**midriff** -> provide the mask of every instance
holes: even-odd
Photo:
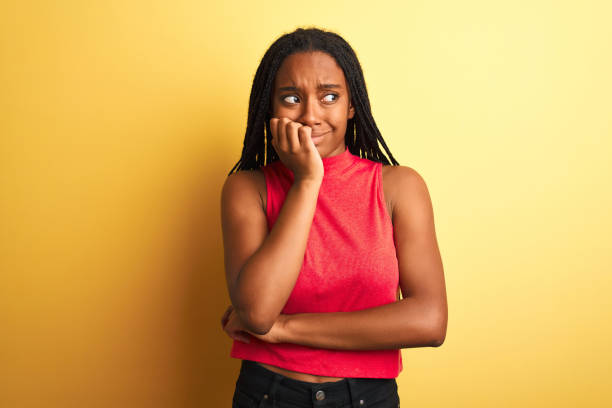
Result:
[[[306,382],[320,383],[327,382],[334,382],[343,380],[345,378],[333,377],[321,376],[305,373],[288,370],[283,368],[259,362],[256,363],[259,364],[269,370],[293,379]]]

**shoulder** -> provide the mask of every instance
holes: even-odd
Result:
[[[248,170],[243,170],[230,174],[226,179],[222,188],[222,200],[239,200],[244,203],[243,200],[256,199],[260,202],[261,208],[265,210],[266,200],[266,188],[265,177],[262,169]]]
[[[414,185],[415,184],[424,183],[424,179],[416,170],[412,168],[407,166],[397,165],[398,166],[390,165],[382,165],[382,171],[385,181],[392,185],[409,183]]]
[[[416,209],[429,204],[430,200],[429,194],[425,180],[415,169],[407,166],[402,166],[382,165],[382,172],[384,188],[386,196],[390,202],[394,216],[399,210],[410,208]]]

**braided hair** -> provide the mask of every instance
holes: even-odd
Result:
[[[357,156],[385,164],[399,165],[388,148],[373,118],[362,69],[354,51],[348,43],[336,33],[316,28],[299,28],[292,32],[281,36],[271,45],[264,55],[258,67],[254,78],[250,95],[246,132],[241,157],[229,172],[256,169],[279,159],[271,143],[270,118],[270,101],[277,72],[285,58],[297,52],[322,51],[333,57],[341,68],[345,76],[355,111],[353,118],[347,120],[347,127],[345,135],[345,143],[351,153]],[[385,157],[379,147],[378,142],[382,145],[391,161]]]

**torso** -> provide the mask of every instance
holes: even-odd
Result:
[[[287,377],[301,381],[317,383],[330,382],[335,382],[345,379],[340,377],[332,377],[322,376],[299,372],[288,370],[277,366],[256,362],[269,370],[278,373]],[[387,210],[390,218],[392,221],[393,207],[393,176],[394,170],[398,166],[383,165],[382,169],[383,183],[383,189]],[[251,172],[257,185],[261,200],[262,210],[265,213],[267,202],[266,186],[264,174],[260,168]]]

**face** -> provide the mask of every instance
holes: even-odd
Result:
[[[334,58],[325,52],[316,51],[314,52],[302,52],[290,55],[283,61],[276,75],[271,103],[272,117],[280,118],[284,117],[312,128],[312,136],[324,135],[315,145],[323,158],[342,153],[346,147],[344,139],[348,120],[355,116],[344,74]]]

